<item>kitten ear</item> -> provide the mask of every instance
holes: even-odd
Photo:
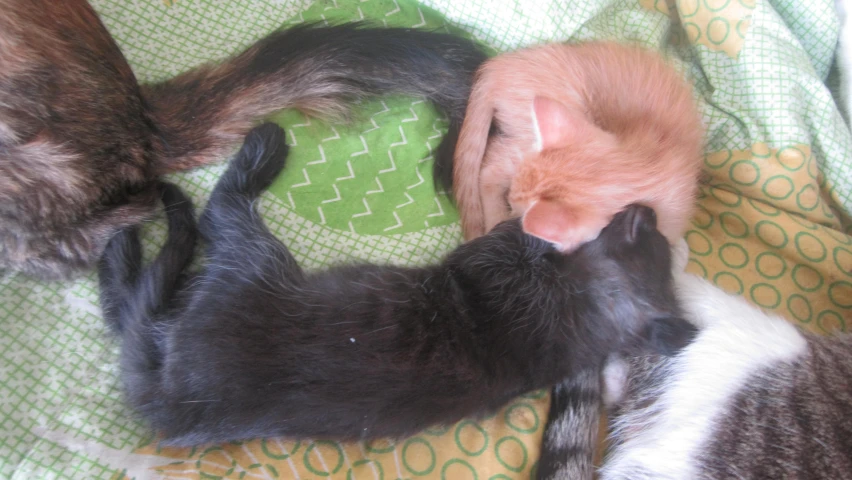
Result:
[[[535,202],[528,208],[523,217],[523,228],[524,232],[552,243],[559,250],[564,253],[570,253],[586,242],[596,239],[608,222],[608,217],[599,211],[593,209],[574,206],[557,201],[541,199]]]
[[[654,319],[647,325],[642,333],[642,335],[647,343],[647,347],[653,352],[668,356],[674,355],[691,343],[698,334],[698,328],[687,321],[677,317],[664,317]]]
[[[557,245],[557,247],[561,247],[561,241],[563,234],[574,226],[575,222],[569,208],[557,202],[546,200],[538,200],[526,211],[523,217],[523,229],[526,233]]]
[[[567,146],[578,129],[582,127],[585,122],[561,103],[557,101],[543,97],[536,97],[533,102],[533,115],[537,144],[537,150],[540,151]]]
[[[593,139],[608,147],[615,147],[618,143],[617,137],[601,128],[579,111],[573,110],[559,102],[545,97],[536,97],[533,102],[533,118],[536,141],[535,149],[540,152],[549,149],[564,148],[579,140],[588,140]]]

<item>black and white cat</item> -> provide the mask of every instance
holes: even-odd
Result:
[[[687,317],[699,329],[693,341],[674,356],[647,355],[613,358],[605,368],[604,389],[609,405],[610,423],[609,448],[597,478],[602,480],[763,479],[852,479],[852,336],[823,337],[805,333],[777,315],[769,314],[695,276],[680,272],[675,275],[676,292]],[[558,432],[566,423],[560,416],[551,416],[545,436],[543,460],[559,449]],[[592,478],[574,475],[578,464],[565,462],[560,469],[551,469],[547,478],[562,479]],[[571,417],[570,407],[562,416]]]
[[[183,278],[193,253],[196,234],[190,203],[175,186],[160,184],[169,222],[169,237],[158,257],[143,269],[136,228],[124,229],[109,242],[99,268],[104,315],[121,337],[121,373],[128,402],[172,445],[188,445],[270,436],[328,438],[344,440],[408,436],[432,425],[453,423],[463,418],[493,411],[524,392],[552,385],[566,377],[601,370],[609,352],[635,348],[665,349],[670,326],[683,321],[672,291],[668,241],[655,229],[655,213],[647,207],[629,206],[597,238],[568,256],[556,251],[549,243],[524,234],[518,220],[504,222],[485,236],[457,247],[440,265],[412,268],[355,264],[315,273],[303,272],[285,246],[268,231],[252,205],[284,165],[287,150],[280,127],[268,123],[253,130],[215,188],[198,227],[206,242],[206,264],[199,274]]]
[[[743,298],[729,294],[697,276],[682,274],[675,283],[687,317],[701,328],[694,341],[674,357],[641,356],[608,365],[607,383],[623,392],[613,411],[612,448],[601,471],[600,479],[728,479],[733,478],[766,479],[773,478],[852,479],[852,340],[851,336],[821,337],[801,331],[781,317],[767,313],[747,303]]]

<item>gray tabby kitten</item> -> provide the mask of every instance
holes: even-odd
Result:
[[[782,318],[753,307],[740,297],[730,295],[697,276],[678,274],[675,287],[688,319],[700,328],[693,342],[672,358],[650,353],[612,360],[605,369],[604,384],[611,412],[610,448],[598,476],[601,480],[688,479],[852,479],[852,359],[852,336],[822,337],[801,331]],[[578,477],[576,464],[567,466],[550,478],[590,478],[590,471]],[[550,422],[544,445],[557,428],[566,428],[566,423]]]
[[[688,319],[701,329],[693,342],[672,359],[649,355],[610,363],[605,376],[607,389],[624,392],[615,402],[611,437],[612,447],[600,473],[601,479],[723,479],[738,478],[761,479],[852,479],[852,357],[852,336],[823,337],[801,331],[781,317],[763,311],[696,276],[681,274],[675,284]]]

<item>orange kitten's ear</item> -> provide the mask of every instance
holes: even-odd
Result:
[[[561,240],[565,232],[570,230],[575,222],[569,208],[557,202],[546,200],[539,200],[532,205],[526,212],[523,217],[523,230],[529,234],[555,244],[557,248],[561,248]]]
[[[578,120],[565,105],[557,101],[543,97],[536,97],[533,102],[534,129],[537,137],[537,146],[539,151],[566,146],[575,132],[580,126]]]

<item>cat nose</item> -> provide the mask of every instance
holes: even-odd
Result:
[[[635,242],[641,232],[646,231],[655,230],[657,223],[657,219],[654,210],[649,207],[636,204],[627,207],[622,213],[624,216],[624,225],[628,242]]]

